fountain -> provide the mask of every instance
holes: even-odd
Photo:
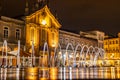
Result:
[[[7,59],[7,51],[8,53],[7,48],[7,42],[8,41],[4,40],[2,51],[2,63],[0,64],[3,64],[3,65],[0,66],[7,67],[8,66]],[[5,57],[4,58],[4,53],[6,53]],[[4,66],[4,61],[5,61],[6,64]]]
[[[32,41],[32,47],[31,60],[31,66],[33,66],[34,68],[35,64],[35,57],[34,52],[35,54],[34,47],[34,41]]]
[[[82,46],[79,44],[78,44],[75,49],[74,56],[74,61],[72,61],[76,64],[74,65],[78,65],[76,63],[76,59],[77,51],[79,47],[82,49]]]
[[[53,53],[56,55],[51,56],[49,52],[49,48],[47,42],[45,42],[43,47],[43,51],[42,56],[39,57],[39,61],[43,61],[41,62],[43,63],[39,62],[40,65],[41,63],[41,65],[38,66],[40,67],[49,67],[47,66],[54,67],[60,67],[63,65],[65,67],[74,67],[76,66],[81,67],[79,66],[83,67],[81,66],[85,67],[86,65],[91,66],[96,66],[96,62],[99,56],[102,57],[103,57],[104,53],[104,50],[100,48],[91,46],[88,47],[87,45],[82,45],[78,44],[75,48],[75,50],[72,44],[70,43],[67,44],[65,51],[65,52],[66,53],[62,52],[60,44],[59,43],[57,48],[54,48],[54,49]],[[1,65],[4,65],[4,67],[8,66],[7,59],[8,59],[7,56],[7,42],[8,41],[4,40],[2,52],[2,57]],[[32,41],[32,50],[31,57],[29,57],[26,59],[30,60],[29,62],[31,62],[31,67],[36,65],[36,61],[35,61],[37,57],[35,57],[34,45],[34,41]],[[17,67],[20,68],[20,39],[18,42],[17,60]],[[88,60],[86,60],[87,55],[88,56],[91,58]],[[58,63],[59,56],[62,60],[62,62],[61,61],[60,63],[60,59]],[[10,61],[10,65],[12,65],[11,63],[12,59],[11,57]],[[4,57],[5,59],[5,65],[3,64],[2,63],[4,63]],[[3,52],[4,53],[5,51],[6,55],[4,56]],[[24,62],[24,56],[23,58],[23,64]],[[72,48],[69,50],[67,49]],[[80,50],[77,49],[80,48]],[[78,61],[77,59],[78,56]],[[62,63],[62,65],[60,64]],[[60,51],[57,51],[58,50]],[[30,59],[31,58],[31,60]]]
[[[79,44],[75,47],[75,51],[71,43],[68,43],[67,48],[66,46],[66,51],[63,57],[62,56],[63,60],[62,58],[64,66],[69,67],[71,66],[70,61],[70,55],[72,54],[68,53],[68,49],[70,45],[72,49],[72,53],[74,53],[73,56],[73,62],[72,60],[73,64],[72,62],[72,67],[75,67],[77,64],[77,62],[79,63],[78,67],[82,66],[81,67],[83,66],[84,68],[86,65],[91,66],[96,66],[96,62],[98,58],[98,56],[100,56],[101,54],[102,58],[104,54],[102,53],[104,53],[103,50],[97,47],[94,48],[93,46],[88,47],[87,45],[83,45],[83,46]],[[79,52],[79,60],[77,61],[76,60],[77,52]],[[89,62],[87,62],[86,57],[89,56],[90,58]],[[78,51],[78,49],[80,46],[80,51]]]
[[[54,51],[54,55],[55,53],[54,57],[55,63],[54,64],[56,65],[53,65],[59,67],[60,65],[59,57],[62,56],[62,52],[60,44],[58,44],[58,48],[55,48]],[[58,60],[57,61],[57,59],[58,59]],[[59,62],[58,63],[58,61],[59,61]]]
[[[20,68],[20,40],[18,40],[18,46],[17,59],[17,67]]]
[[[17,64],[16,73],[18,74],[16,78],[19,79],[20,74],[19,74],[21,69],[23,69],[24,68],[26,76],[25,75],[25,79],[58,79],[59,72],[62,74],[60,74],[62,79],[72,79],[75,77],[71,75],[77,74],[77,75],[77,79],[80,71],[81,74],[79,75],[83,76],[80,78],[84,78],[86,76],[87,80],[89,78],[94,78],[88,76],[90,75],[94,75],[96,79],[97,74],[98,76],[98,71],[96,67],[90,67],[93,66],[97,66],[97,60],[100,56],[101,57],[103,58],[104,54],[104,50],[101,48],[85,45],[77,44],[75,48],[74,49],[73,45],[70,43],[69,42],[64,50],[62,49],[61,48],[60,44],[58,44],[58,47],[49,50],[49,48],[47,42],[44,43],[43,49],[41,55],[38,57],[35,56],[34,43],[32,40],[32,45],[31,47],[32,51],[31,56],[25,57],[20,57],[20,39],[18,42],[17,60]],[[1,65],[5,67],[9,66],[8,65],[7,60],[8,62],[7,53],[7,41],[5,40],[3,44],[2,55],[2,61]],[[9,65],[12,66],[12,61],[13,57],[11,56],[9,59]],[[26,58],[28,60],[28,64],[26,66],[25,64],[26,60],[25,62]],[[115,72],[115,68],[110,69],[114,72]],[[39,59],[39,62],[37,63],[36,59]],[[22,61],[22,68],[20,64]],[[88,72],[92,72],[89,74],[88,73]],[[4,56],[4,52],[6,53]],[[77,72],[75,71],[79,72],[77,73],[75,73]],[[39,78],[38,76],[39,73]],[[114,75],[113,78],[115,77]],[[4,59],[5,57],[5,60]],[[5,62],[5,65],[4,63]],[[37,64],[39,65],[36,65]],[[67,75],[69,76],[66,76]]]
[[[48,67],[48,66],[51,66],[51,63],[50,63],[49,48],[48,48],[48,45],[47,42],[45,42],[43,47],[43,54],[42,55],[43,56],[42,62],[44,58],[44,62],[42,63],[42,67]],[[45,54],[47,55],[47,58],[45,56]],[[47,52],[46,52],[46,48],[47,48]],[[47,60],[45,60],[46,58]],[[47,53],[47,54],[46,54]],[[43,63],[44,63],[44,64]]]
[[[9,60],[9,64],[10,64],[9,66],[11,69],[12,65],[12,55]]]
[[[68,67],[72,66],[70,64],[70,59],[69,61],[70,57],[69,55],[71,54],[68,55],[68,49],[70,45],[72,49],[72,53],[74,53],[74,49],[71,43],[68,43],[65,51],[67,52],[65,52],[66,56],[66,60],[67,58],[66,65],[64,60],[64,65]]]

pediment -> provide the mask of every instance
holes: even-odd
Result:
[[[39,25],[41,25],[43,19],[44,20],[47,22],[47,26],[50,27],[48,26],[53,26],[53,25],[58,28],[62,27],[61,26],[61,25],[58,21],[53,15],[50,11],[48,7],[46,6],[48,5],[45,6],[41,9],[33,13],[28,16],[26,16],[26,23],[33,23]]]

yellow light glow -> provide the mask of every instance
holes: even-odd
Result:
[[[46,23],[46,20],[42,20],[41,24],[42,22],[42,25],[46,25],[47,21]]]
[[[56,44],[52,43],[52,47],[55,47],[55,45]]]

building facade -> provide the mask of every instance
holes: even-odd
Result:
[[[120,65],[120,36],[118,32],[118,37],[114,38],[106,38],[104,41],[104,48],[106,52],[105,56],[106,64],[106,65],[110,65],[115,66],[116,65]]]
[[[48,8],[47,5],[45,6],[41,9],[35,12],[28,16],[26,16],[26,25],[25,23],[26,31],[25,29],[26,33],[26,51],[29,52],[31,51],[32,41],[34,42],[35,53],[38,53],[38,54],[35,55],[39,55],[39,52],[40,51],[44,50],[43,49],[44,44],[46,41],[50,49],[54,48],[58,46],[59,36],[59,29],[61,26],[59,22],[57,20],[51,13]]]
[[[62,49],[65,49],[69,42],[70,43],[72,44],[74,48],[79,44],[84,45],[96,47],[97,45],[97,40],[95,39],[83,37],[82,38],[80,34],[77,34],[70,32],[62,30],[59,30],[59,35],[60,35],[59,39],[59,43],[60,43]]]
[[[0,23],[0,50],[2,50],[4,40],[7,40],[8,44],[8,51],[12,51],[16,49],[17,49],[18,45],[16,44],[18,44],[18,40],[22,41],[21,42],[21,48],[23,49],[24,48],[25,40],[25,25],[24,21],[19,20],[7,17],[3,16],[1,16]]]
[[[102,48],[103,48],[104,41],[105,33],[104,32],[95,30],[96,31],[88,31],[86,32],[80,31],[80,36],[83,37],[94,39],[98,40],[97,41],[97,47]]]
[[[62,49],[65,49],[68,43],[72,43],[73,47],[76,47],[78,43],[79,44],[83,45],[94,46],[92,47],[98,46],[98,43],[96,39],[91,38],[83,37],[79,34],[77,34],[70,32],[62,30],[60,30],[54,27],[54,26],[50,28],[50,27],[46,29],[50,29],[48,30],[47,31],[44,27],[42,28],[46,30],[44,30],[38,29],[41,27],[37,27],[38,24],[30,22],[28,23],[24,21],[20,20],[7,17],[3,16],[1,16],[0,25],[1,28],[0,33],[0,41],[1,45],[0,43],[1,48],[2,48],[4,40],[7,40],[8,44],[8,49],[9,47],[10,51],[12,51],[16,49],[18,44],[18,40],[20,40],[22,45],[22,49],[26,48],[26,47],[30,49],[32,45],[32,41],[34,41],[34,46],[38,46],[39,45],[43,46],[44,43],[47,42],[49,46],[54,47],[59,44],[60,44]],[[43,39],[42,41],[40,37],[43,37]],[[51,39],[54,41],[49,41],[49,39]],[[53,33],[48,33],[51,31]],[[29,18],[29,17],[30,16],[26,17]],[[47,35],[50,34],[50,36]],[[43,36],[44,34],[46,36]],[[27,51],[30,52],[30,50]],[[43,35],[41,35],[42,33]]]
[[[15,19],[3,16],[1,16],[0,21],[0,28],[1,26],[0,35],[0,41],[1,51],[2,49],[2,45],[4,40],[7,40],[9,49],[8,51],[13,51],[17,48],[17,44],[18,40],[20,40],[22,45],[21,44],[21,49],[27,52],[28,53],[32,53],[32,47],[33,43],[34,45],[35,52],[34,52],[36,56],[39,56],[41,51],[43,50],[44,43],[48,42],[47,43],[49,47],[51,52],[55,49],[54,48],[58,47],[58,45],[59,43],[64,51],[68,43],[72,43],[73,47],[75,48],[77,44],[85,45],[89,46],[93,46],[93,47],[97,46],[99,47],[103,47],[103,39],[104,33],[97,31],[93,31],[89,32],[90,36],[91,34],[95,36],[95,38],[91,37],[86,37],[84,34],[84,33],[77,34],[61,30],[58,29],[61,27],[61,26],[57,19],[50,11],[47,5],[47,2],[43,1],[42,2],[38,0],[33,6],[34,6],[33,8],[29,8],[29,4],[30,3],[26,2],[25,10],[25,14],[24,19],[20,20],[19,21],[16,17]],[[32,11],[29,10],[32,9]]]

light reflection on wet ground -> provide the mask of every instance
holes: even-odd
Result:
[[[37,80],[40,79],[50,79],[48,78],[52,77],[56,79],[119,79],[120,77],[120,67],[98,67],[82,68],[84,67],[78,68],[64,68],[62,67],[57,70],[53,68],[53,70],[52,68],[50,72],[50,69],[46,68],[48,69],[44,69],[38,68],[40,70],[37,72],[33,71],[35,72],[29,71],[31,70],[26,71],[27,68],[23,69],[25,68],[22,69],[16,68],[0,68],[0,80],[19,80],[23,79],[22,80],[26,79],[26,77],[29,79]]]

